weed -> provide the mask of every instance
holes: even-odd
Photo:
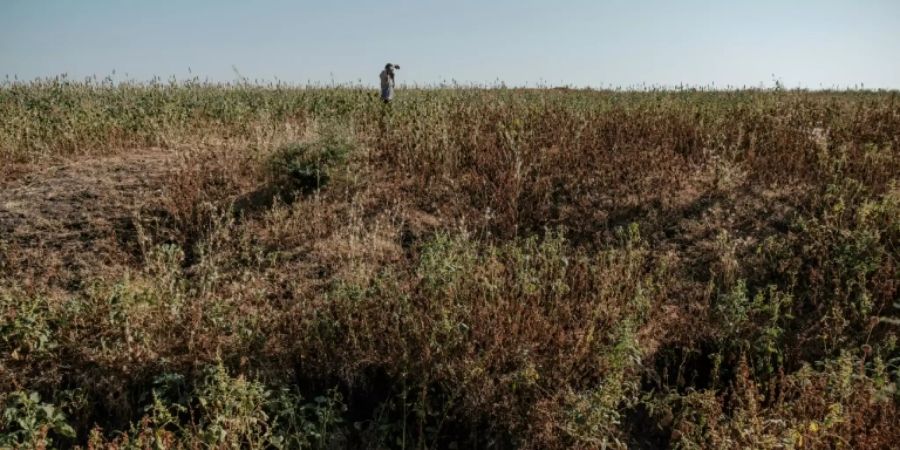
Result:
[[[359,86],[333,87],[176,82],[126,83],[60,78],[0,84],[0,391],[7,408],[2,446],[68,446],[155,448],[888,448],[900,439],[896,422],[900,376],[898,284],[900,103],[893,92],[776,90],[664,91],[517,89],[459,86],[407,90],[388,111]],[[95,171],[91,186],[75,174]],[[72,202],[48,199],[61,189]]]
[[[276,185],[288,193],[295,191],[308,193],[319,189],[327,184],[337,173],[340,168],[347,160],[354,147],[344,131],[343,135],[336,125],[330,125],[323,128],[318,139],[310,142],[296,142],[283,145],[275,150],[268,162],[269,170]]]
[[[14,391],[3,396],[4,403],[2,417],[2,432],[0,432],[0,446],[6,447],[43,448],[54,445],[61,439],[70,439],[75,438],[75,430],[68,424],[65,414],[52,404],[42,402],[39,394],[34,392]]]

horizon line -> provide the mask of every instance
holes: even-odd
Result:
[[[556,84],[543,80],[532,83],[510,84],[498,78],[490,82],[476,81],[461,81],[453,79],[427,83],[411,82],[401,82],[396,85],[401,89],[422,90],[453,89],[516,90],[565,90],[611,92],[730,92],[743,91],[838,92],[900,92],[900,87],[866,87],[864,83],[812,87],[799,85],[788,86],[776,79],[768,83],[762,82],[752,85],[718,85],[715,81],[707,84],[679,83],[653,83],[639,82],[628,85],[615,85],[611,83],[588,85],[581,85],[562,83]],[[66,73],[28,78],[19,78],[17,74],[5,74],[0,87],[64,81],[70,83],[103,87],[129,86],[152,87],[162,85],[185,87],[196,85],[208,87],[240,87],[310,89],[377,89],[377,82],[364,82],[361,78],[354,81],[334,81],[306,80],[305,82],[285,80],[278,77],[258,78],[236,77],[232,80],[219,80],[209,77],[192,76],[186,77],[155,75],[149,78],[137,78],[124,74],[125,78],[116,79],[116,71],[104,76],[95,75],[76,77]]]

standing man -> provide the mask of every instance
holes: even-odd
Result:
[[[384,103],[388,103],[392,100],[395,83],[395,69],[400,69],[400,66],[388,63],[380,74],[381,98]]]

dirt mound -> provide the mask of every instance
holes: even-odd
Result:
[[[139,212],[158,208],[164,179],[172,155],[160,149],[144,149],[125,152],[114,156],[90,158],[54,165],[7,182],[0,191],[0,274],[15,275],[26,284],[42,282],[65,287],[79,284],[87,272],[127,264],[134,254],[136,228],[134,218]]]

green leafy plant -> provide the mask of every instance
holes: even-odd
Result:
[[[6,312],[0,316],[0,347],[14,359],[41,357],[49,355],[58,345],[54,336],[54,315],[46,298],[18,295],[14,296],[13,292],[0,290],[0,311]]]
[[[268,162],[269,170],[277,185],[282,189],[288,192],[296,191],[311,192],[320,189],[330,182],[345,163],[355,147],[351,139],[335,125],[324,126],[319,137],[311,141],[303,142],[295,142],[283,145],[275,150]]]
[[[52,404],[42,402],[39,394],[34,392],[15,391],[6,395],[4,400],[0,433],[0,447],[8,447],[45,448],[60,442],[60,438],[67,439],[75,438],[75,432],[62,411]]]

